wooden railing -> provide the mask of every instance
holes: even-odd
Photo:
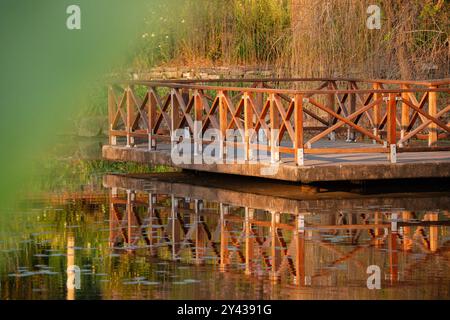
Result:
[[[450,151],[450,128],[449,79],[429,81],[361,80],[355,79],[268,79],[205,81],[182,80],[176,81],[135,81],[109,87],[110,145],[142,146],[155,151],[159,142],[170,140],[175,130],[183,129],[186,138],[197,142],[196,150],[200,150],[205,142],[202,138],[195,140],[194,135],[209,129],[217,129],[221,133],[220,142],[223,147],[234,146],[242,150],[246,161],[254,158],[257,150],[270,153],[271,162],[294,157],[296,165],[304,165],[304,154],[371,153],[386,153],[391,162],[396,162],[396,152]],[[363,143],[339,145],[317,143],[324,139]],[[226,134],[229,129],[236,129],[240,137],[228,140]],[[267,137],[263,142],[257,137]]]

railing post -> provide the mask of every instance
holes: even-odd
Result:
[[[108,90],[108,109],[109,129],[109,144],[112,145],[116,145],[117,141],[116,136],[113,135],[113,124],[114,120],[115,110],[117,107],[114,97],[113,88],[110,86]]]
[[[396,147],[396,95],[394,94],[389,94],[388,103],[388,119],[387,117],[388,125],[388,129],[387,138],[390,150],[389,157],[391,163],[395,163],[397,162]]]
[[[335,111],[335,95],[334,93],[330,93],[328,94],[327,95],[327,106],[330,110]],[[330,128],[333,124],[334,118],[331,114],[328,114],[328,125]],[[336,134],[334,131],[329,133],[329,140],[331,141],[335,141],[336,139]],[[327,89],[329,90],[333,90],[332,82],[330,80],[328,83]]]
[[[271,158],[271,163],[275,163],[279,161],[280,160],[279,149],[278,133],[279,131],[279,115],[276,104],[275,100],[275,96],[274,94],[270,94],[270,122],[271,126],[270,130],[271,134],[270,136]]]
[[[407,92],[402,92],[401,97],[402,97],[401,118],[401,139],[403,139],[406,134],[407,129],[409,125],[410,118],[409,113],[409,106],[405,103],[402,101],[409,101],[409,93]],[[403,89],[409,89],[409,85],[401,85],[402,90]],[[403,143],[399,146],[403,148]]]
[[[173,88],[170,93],[171,109],[171,126],[170,130],[171,144],[171,150],[174,150],[176,143],[174,139],[176,135],[175,136],[175,131],[178,129],[179,119],[178,103],[177,102],[175,93],[177,89]]]
[[[243,95],[244,103],[244,114],[245,126],[244,130],[245,130],[244,134],[245,144],[245,160],[248,161],[252,159],[252,152],[250,146],[250,137],[251,131],[253,128],[253,113],[252,109],[249,104],[249,94],[245,91]]]
[[[374,123],[373,134],[378,137],[379,135],[379,128],[381,121],[381,109],[382,103],[377,103],[374,107],[374,111],[373,116],[374,114]],[[378,101],[377,100],[382,98],[382,94],[378,93],[374,93],[374,101]],[[380,83],[374,83],[373,85],[373,89],[378,91],[381,87]],[[375,144],[378,142],[375,140],[373,140],[373,143]]]
[[[428,112],[430,116],[435,117],[437,112],[437,93],[435,92],[429,92],[428,101]],[[436,123],[432,122],[429,126],[428,146],[435,146],[437,142],[438,138],[437,131],[437,127]],[[430,86],[430,89],[434,89],[438,87],[435,86]]]
[[[219,116],[220,138],[220,146],[219,155],[220,159],[224,159],[224,157],[226,154],[226,148],[227,150],[226,141],[226,132],[228,124],[227,115],[227,108],[224,102],[224,93],[221,89],[218,94],[219,96]]]
[[[126,131],[127,147],[131,147],[134,143],[134,139],[131,135],[132,131],[133,119],[133,115],[131,93],[131,87],[127,87],[126,92],[126,120]]]
[[[154,132],[154,127],[156,123],[156,108],[157,102],[155,98],[150,89],[148,91],[148,127],[149,125],[148,132],[148,149],[151,150],[156,150],[156,140],[154,136],[157,132]]]
[[[194,95],[195,120],[194,127],[194,156],[197,156],[202,155],[203,151],[203,145],[202,128],[203,118],[202,120],[203,114],[203,104],[202,97],[199,91],[200,90],[195,90]]]
[[[303,119],[303,95],[297,93],[294,98],[294,110],[295,132],[294,148],[295,150],[295,161],[297,165],[302,166],[304,165],[304,152]]]
[[[349,114],[353,114],[356,110],[356,94],[354,93],[350,93],[349,96]],[[349,126],[347,133],[347,142],[355,142],[356,140],[356,134],[355,130],[351,127]],[[349,89],[354,90],[354,85],[353,87],[354,82],[350,82],[348,86]]]

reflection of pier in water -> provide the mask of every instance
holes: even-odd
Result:
[[[308,187],[299,193],[299,186],[274,184],[266,181],[254,182],[249,187],[239,178],[238,183],[229,178],[192,183],[192,177],[184,174],[147,175],[147,178],[110,175],[104,178],[105,187],[111,188],[110,217],[110,245],[116,248],[134,249],[147,248],[152,256],[195,264],[213,264],[223,271],[240,270],[247,275],[258,276],[267,276],[273,281],[283,281],[300,286],[308,286],[311,282],[328,283],[338,281],[333,274],[345,267],[349,279],[365,286],[367,277],[366,268],[370,265],[380,265],[383,279],[393,284],[405,279],[432,258],[442,259],[449,265],[448,244],[445,237],[448,231],[450,213],[439,208],[449,208],[448,192],[369,195],[345,192],[322,192],[318,189]]]

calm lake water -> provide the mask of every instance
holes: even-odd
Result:
[[[102,185],[75,192],[53,192],[28,196],[2,215],[0,234],[0,299],[450,299],[450,202],[448,181],[422,187],[408,183],[385,187],[337,186],[303,187],[266,181],[173,173],[145,175],[104,175]],[[368,283],[381,288],[368,289]],[[375,279],[379,270],[379,283]]]

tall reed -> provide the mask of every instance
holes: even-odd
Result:
[[[273,66],[279,75],[292,76],[348,76],[394,78],[437,78],[448,77],[450,64],[449,31],[450,2],[442,0],[381,0],[376,2],[381,9],[381,30],[370,30],[366,27],[367,7],[375,2],[371,0],[187,0],[166,2],[150,6],[147,24],[148,29],[143,32],[137,55],[133,59],[133,68],[140,70],[163,64],[196,66],[231,65]]]

